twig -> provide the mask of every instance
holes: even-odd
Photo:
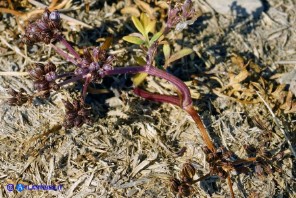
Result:
[[[284,129],[281,127],[279,119],[277,118],[270,107],[264,99],[257,90],[256,92],[265,105],[268,110],[272,116],[275,123],[284,136],[287,142],[288,143],[292,153],[293,153],[294,156],[296,156],[296,152],[293,147],[291,141],[288,136]]]
[[[221,128],[221,121],[218,125],[219,130],[222,141],[223,146],[228,149],[229,149],[225,140],[225,138],[223,134],[223,132]]]
[[[42,2],[40,2],[33,0],[28,0],[29,2],[30,3],[36,6],[37,7],[44,8],[48,7],[50,9],[48,10],[55,9],[60,9],[66,5],[69,1],[70,0],[65,0],[60,3],[61,4],[55,5],[57,4],[57,0],[52,0],[52,1],[49,6],[41,3]]]
[[[26,59],[29,59],[31,63],[32,62],[36,62],[34,61],[33,61],[25,55],[23,54],[19,48],[15,46],[11,46],[6,40],[6,39],[1,36],[0,35],[0,39],[3,43],[4,44],[9,48],[14,51],[21,56]]]
[[[233,192],[233,187],[230,175],[228,172],[227,181],[228,185],[230,189],[231,195],[232,198],[235,198],[234,191]]]
[[[5,8],[0,7],[0,12],[4,13],[8,13],[16,16],[21,16],[24,14],[21,12],[19,12],[11,9]]]
[[[0,76],[25,76],[30,74],[27,72],[0,72]]]
[[[12,98],[11,96],[0,96],[0,100],[3,99],[4,100]]]
[[[275,64],[296,64],[296,60],[283,60],[281,61],[276,61]]]
[[[54,7],[58,1],[59,0],[52,0],[49,6],[50,7]],[[39,2],[38,1],[38,3],[39,3]],[[33,4],[33,3],[32,2],[32,4]]]

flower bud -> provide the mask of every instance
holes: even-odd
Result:
[[[77,116],[74,120],[74,125],[77,127],[81,127],[83,123],[82,117],[81,116]]]
[[[185,163],[183,166],[182,171],[181,169],[181,173],[182,177],[189,179],[192,179],[194,177],[195,173],[195,169],[192,164],[188,163]]]
[[[42,20],[46,21],[49,20],[50,11],[46,8],[42,16]]]
[[[60,22],[60,15],[58,11],[56,10],[55,10],[51,12],[49,16],[49,19],[56,22]]]
[[[39,80],[43,80],[44,79],[43,75],[43,71],[40,70],[36,68],[31,70],[30,69],[29,73],[32,78]]]
[[[50,72],[45,75],[45,79],[50,82],[50,81],[54,81],[57,77],[57,76],[56,72],[50,71],[52,72]]]
[[[56,91],[60,89],[60,87],[57,83],[53,82],[50,83],[50,88],[51,88]]]
[[[179,189],[179,187],[181,184],[180,180],[179,180],[176,178],[172,178],[170,182],[171,182],[170,187],[173,192],[178,193]]]
[[[36,23],[36,24],[40,30],[39,32],[43,31],[47,31],[49,28],[48,24],[42,20],[38,20]]]
[[[52,62],[48,62],[44,67],[45,74],[46,73],[48,73],[52,71],[56,71],[56,67]]]
[[[47,81],[43,81],[42,80],[38,81],[35,81],[34,84],[34,88],[39,91],[44,91],[49,89],[49,83]]]
[[[83,68],[79,68],[75,69],[74,74],[77,75],[84,75],[88,73],[89,71],[89,69],[85,67],[81,67]]]
[[[179,190],[180,194],[186,197],[190,196],[191,192],[190,190],[190,186],[184,183],[180,186],[179,185]]]
[[[8,92],[12,97],[7,100],[7,103],[12,106],[20,106],[27,102],[29,100],[30,96],[28,96],[27,92],[22,88],[18,91],[13,90],[15,89],[10,88],[8,91]]]
[[[103,67],[102,67],[104,71],[108,71],[112,70],[112,65],[110,64],[104,64]]]
[[[91,71],[95,71],[100,69],[100,65],[96,62],[92,62],[89,67],[90,72]]]
[[[54,41],[59,37],[61,33],[60,32],[61,27],[60,26],[60,16],[58,12],[59,11],[55,11],[51,12],[47,9],[45,9],[45,11],[42,16],[42,18],[37,20],[33,23],[29,24],[25,31],[25,35],[24,35],[22,40],[27,44],[32,44],[38,42],[43,42],[47,44],[48,44]]]

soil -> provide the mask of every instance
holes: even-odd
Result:
[[[6,101],[8,88],[18,89],[23,88],[30,94],[34,93],[32,80],[27,76],[0,74],[0,107],[0,197],[172,197],[176,196],[170,191],[170,179],[178,176],[184,162],[191,162],[196,170],[195,180],[210,172],[203,150],[204,144],[197,128],[191,117],[179,108],[169,104],[161,104],[145,100],[134,95],[132,91],[132,83],[129,75],[109,77],[91,87],[105,93],[88,95],[87,101],[92,107],[92,112],[95,122],[91,125],[66,130],[59,127],[64,118],[65,110],[62,101],[76,97],[81,90],[82,83],[70,85],[52,94],[49,99],[37,98],[30,104],[18,107],[9,106]],[[259,174],[252,170],[249,174],[231,175],[235,197],[296,197],[296,164],[294,155],[296,138],[296,99],[296,77],[295,73],[296,58],[295,1],[263,0],[264,11],[258,16],[220,15],[208,4],[203,1],[195,0],[194,5],[201,15],[196,21],[181,32],[175,31],[168,35],[172,50],[177,51],[185,47],[192,48],[195,52],[173,63],[167,71],[182,79],[190,89],[195,106],[216,146],[223,146],[234,152],[239,158],[246,158],[245,145],[253,145],[262,151],[269,151],[273,156],[281,152],[285,155],[270,163],[269,167],[273,167],[271,174]],[[75,20],[63,20],[63,34],[80,51],[87,46],[97,46],[107,36],[113,35],[113,45],[109,52],[117,57],[117,66],[135,65],[135,56],[141,54],[139,47],[123,41],[122,37],[136,31],[129,14],[122,14],[122,8],[133,7],[139,11],[146,10],[135,0],[115,1],[71,0],[62,7],[61,12]],[[27,72],[34,62],[45,62],[50,59],[62,71],[73,67],[48,46],[43,44],[27,46],[19,42],[28,21],[24,16],[20,17],[10,14],[0,13],[0,72]],[[230,191],[226,180],[213,175],[192,186],[191,197],[230,197]],[[174,88],[162,79],[147,77],[144,89],[164,94],[174,94]],[[62,185],[61,190],[40,190],[8,191],[7,184],[19,184],[28,185]],[[15,10],[28,13],[39,8],[28,1],[0,1],[0,7],[9,8],[12,4]],[[163,20],[161,13],[166,13],[154,1],[150,1],[150,8],[159,8],[152,11],[158,14],[159,24]],[[182,157],[175,154],[184,147],[188,148]],[[41,0],[42,4],[49,5],[49,1]],[[158,61],[163,64],[162,54]]]

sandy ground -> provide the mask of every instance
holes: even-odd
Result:
[[[169,186],[169,178],[178,176],[183,163],[190,161],[197,170],[196,179],[210,172],[202,149],[204,145],[195,124],[187,114],[177,107],[167,104],[159,104],[136,97],[131,90],[131,84],[126,76],[115,76],[104,80],[98,88],[108,90],[107,94],[89,95],[88,100],[93,109],[93,114],[96,120],[93,125],[69,130],[61,129],[57,126],[62,123],[65,110],[62,104],[62,99],[75,97],[82,87],[78,84],[70,86],[52,95],[49,100],[37,99],[31,104],[18,107],[8,106],[4,99],[1,99],[0,118],[0,197],[174,197]],[[272,174],[259,176],[253,170],[250,174],[232,175],[233,186],[236,197],[296,197],[296,165],[290,145],[295,145],[296,79],[295,75],[296,55],[296,0],[282,1],[264,1],[263,11],[256,17],[241,17],[237,8],[238,15],[220,15],[208,4],[202,1],[194,1],[194,6],[200,10],[201,15],[195,23],[182,32],[174,32],[171,36],[171,47],[175,51],[186,46],[194,49],[194,53],[177,62],[167,70],[183,80],[189,87],[196,107],[216,145],[226,147],[242,158],[246,157],[245,145],[252,145],[269,151],[273,154],[284,152],[285,156],[269,164],[277,167]],[[75,0],[65,5],[61,12],[79,21],[64,21],[64,35],[79,48],[98,45],[97,39],[114,34],[114,45],[109,51],[118,57],[118,66],[135,65],[133,57],[138,51],[121,39],[135,30],[128,15],[121,14],[121,8],[138,5],[140,1],[109,1],[102,3]],[[0,72],[12,71],[17,72],[29,71],[33,62],[44,62],[49,59],[57,65],[60,70],[66,70],[73,67],[47,46],[39,44],[28,47],[19,42],[25,23],[25,17],[16,17],[10,14],[0,14]],[[216,176],[212,176],[192,186],[192,197],[230,197],[230,192],[226,181]],[[9,86],[15,89],[23,88],[29,93],[33,93],[32,81],[26,76],[14,76],[0,75],[0,98],[8,97],[6,90]],[[38,191],[29,190],[8,192],[7,184],[18,184],[31,185],[36,184],[62,185],[61,190]],[[170,85],[164,80],[148,77],[145,89],[167,94],[172,93]],[[26,1],[13,1],[14,8],[19,11],[28,12],[37,8]],[[188,150],[179,158],[175,153],[185,146]],[[0,7],[8,7],[7,1],[0,1]],[[86,2],[90,3],[89,11],[85,7]],[[157,7],[153,0],[150,7]],[[42,1],[43,4],[49,5],[48,1]]]

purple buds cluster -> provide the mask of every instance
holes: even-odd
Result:
[[[184,197],[190,196],[192,187],[190,186],[194,183],[193,178],[195,174],[196,171],[194,167],[191,163],[185,163],[183,166],[183,167],[180,174],[181,180],[177,179],[178,178],[173,178],[170,180],[171,184],[171,190],[179,195],[179,197],[186,196]]]
[[[83,54],[83,58],[79,59],[78,62],[81,66],[82,67],[77,68],[74,73],[77,75],[85,75],[89,73],[93,74],[92,76],[96,78],[97,77],[101,77],[103,76],[105,71],[108,71],[113,69],[112,63],[114,59],[114,56],[107,56],[106,50],[103,50],[98,47],[94,47],[96,48],[85,48]]]
[[[256,147],[253,145],[244,145],[244,148],[248,156],[256,157],[256,160],[254,170],[256,174],[260,177],[267,176],[265,175],[272,174],[275,170],[278,171],[282,171],[271,164],[271,162],[273,162],[277,161],[283,157],[283,153],[281,152],[275,155],[274,156],[263,147]]]
[[[182,14],[181,12],[182,19],[186,19],[185,20],[193,17],[195,13],[195,10],[193,8],[193,2],[190,0],[186,0],[182,6],[181,8],[182,10]]]
[[[64,127],[66,128],[81,127],[84,123],[89,124],[91,123],[91,120],[90,116],[91,112],[91,108],[82,101],[78,100],[74,100],[73,103],[63,100],[66,110],[66,114],[64,122]]]
[[[178,179],[176,178],[172,178],[170,182],[171,182],[171,191],[172,189],[173,193],[177,193],[179,198],[184,196],[186,197],[190,196],[191,192],[191,186],[184,182],[182,182]]]
[[[24,43],[29,44],[33,44],[37,42],[43,42],[47,44],[48,44],[58,39],[58,37],[62,34],[60,33],[61,27],[61,21],[59,12],[55,10],[51,12],[47,9],[45,9],[41,19],[39,19],[34,22],[29,24],[25,31],[25,34],[22,39]]]
[[[34,81],[34,88],[39,92],[35,95],[46,97],[50,96],[50,90],[58,90],[61,86],[80,80],[85,80],[82,93],[80,100],[74,100],[73,103],[68,101],[64,101],[66,109],[66,116],[64,121],[64,125],[66,128],[79,127],[84,123],[90,123],[90,108],[85,105],[83,101],[85,98],[89,83],[100,79],[106,75],[106,72],[113,69],[112,63],[114,59],[114,56],[108,56],[105,48],[95,47],[84,49],[84,53],[80,56],[68,42],[63,37],[61,31],[61,21],[59,11],[54,11],[50,12],[47,8],[41,17],[27,26],[23,39],[24,43],[31,44],[38,42],[43,42],[47,44],[57,41],[64,45],[68,50],[69,52],[74,58],[70,56],[57,47],[53,46],[54,49],[62,56],[77,66],[74,72],[70,72],[58,75],[56,71],[56,67],[53,63],[49,62],[45,65],[41,63],[36,63],[33,69],[28,72]],[[60,80],[59,84],[55,81],[58,79]],[[61,80],[66,77],[68,77],[68,79]]]
[[[7,101],[9,105],[14,106],[20,106],[24,104],[29,100],[30,100],[30,97],[24,89],[22,88],[18,91],[15,90],[11,88],[8,91],[8,92],[12,97],[7,100],[9,101]]]
[[[195,11],[193,7],[193,4],[191,0],[187,0],[182,4],[180,5],[176,5],[174,8],[170,8],[168,12],[167,26],[165,32],[166,33],[173,27],[175,26],[182,21],[185,21],[189,19],[194,17],[195,13]]]
[[[59,87],[55,81],[57,77],[56,68],[56,66],[51,62],[49,62],[45,65],[41,63],[37,63],[33,66],[36,66],[31,70],[29,72],[30,76],[34,79],[34,88],[40,92],[43,92],[43,96],[48,97],[51,89],[57,90],[60,88]]]

